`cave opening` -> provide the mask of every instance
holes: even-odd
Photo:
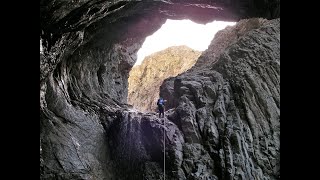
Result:
[[[231,1],[126,1],[57,1],[40,1],[40,179],[159,179],[168,175],[174,177],[169,179],[233,179],[251,179],[255,177],[261,179],[276,179],[280,177],[279,154],[280,90],[279,92],[280,57],[280,1]],[[243,48],[234,48],[226,54],[238,58],[241,51],[246,55],[252,49],[254,50],[236,66],[230,62],[226,64],[230,70],[232,77],[225,76],[208,68],[185,77],[180,79],[180,95],[185,95],[181,102],[189,106],[176,106],[178,111],[167,112],[164,121],[149,113],[138,113],[127,107],[128,81],[129,73],[137,60],[137,53],[146,38],[160,28],[168,18],[173,20],[190,19],[194,22],[205,24],[213,20],[234,21],[252,17],[279,18],[263,26],[264,29],[249,34],[254,38],[246,43],[239,43]],[[237,69],[245,69],[251,65],[256,65],[258,72],[249,69],[248,75],[244,79],[255,88],[266,82],[268,88],[260,88],[261,92],[256,88],[247,89],[241,86],[243,81]],[[265,141],[270,144],[268,153],[250,153],[261,151],[257,137],[267,135]],[[234,143],[228,143],[231,136],[235,134],[242,151],[233,155]],[[215,62],[216,58],[210,56],[211,51],[204,58],[196,61],[204,64],[201,68]],[[215,52],[221,52],[232,43],[237,41],[242,34],[238,34],[226,43]],[[246,96],[229,91],[228,79],[240,92],[249,91]],[[208,98],[200,99],[202,93],[193,92],[199,88],[207,92]],[[248,110],[249,119],[241,119],[242,109]],[[254,21],[253,27],[249,22],[249,30],[260,27],[260,21]],[[265,97],[272,97],[277,102],[276,106],[272,101],[262,101]],[[162,140],[166,131],[174,139]],[[198,86],[198,76],[206,87]],[[251,75],[255,75],[260,81],[254,82]],[[268,63],[262,63],[256,59],[267,59]],[[235,102],[225,96],[238,98]],[[220,63],[219,70],[227,70]],[[258,113],[252,113],[250,109],[257,109]],[[164,157],[169,166],[159,158]],[[241,32],[249,31],[240,27]],[[196,99],[188,98],[192,96],[200,97]],[[238,109],[237,102],[243,106]],[[174,116],[182,113],[186,116]],[[200,162],[196,166],[191,162]],[[151,92],[154,96],[160,93]],[[261,64],[268,66],[259,68]],[[239,131],[239,127],[247,129]],[[221,56],[226,59],[231,56]],[[160,71],[150,71],[155,74]],[[270,115],[264,119],[264,114]],[[171,145],[163,147],[166,143]],[[162,126],[162,122],[168,122]]]
[[[176,76],[186,71],[192,67],[200,56],[202,52],[206,50],[217,32],[229,26],[233,26],[237,23],[233,21],[212,21],[205,24],[199,24],[189,19],[176,20],[174,19],[167,19],[163,25],[151,35],[146,37],[141,47],[137,53],[137,59],[133,67],[129,73],[128,82],[128,90],[127,103],[133,106],[134,109],[144,112],[156,112],[157,110],[156,102],[159,97],[160,86],[165,79]]]

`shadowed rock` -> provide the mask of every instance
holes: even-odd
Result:
[[[237,1],[233,2],[191,1],[124,2],[120,1],[50,1],[40,1],[40,39],[43,45],[43,50],[40,54],[40,179],[161,179],[163,175],[163,138],[165,138],[166,179],[280,179],[280,19],[268,21],[245,20],[239,35],[224,46],[212,58],[204,54],[202,62],[189,71],[175,78],[167,89],[170,94],[173,109],[166,113],[165,137],[163,133],[163,122],[151,113],[147,114],[131,111],[132,107],[126,104],[127,94],[128,75],[136,59],[136,52],[140,48],[145,37],[153,33],[164,23],[166,18],[178,19],[189,18],[197,22],[205,23],[214,20],[237,20],[246,17],[262,16],[268,18],[280,17],[279,1]],[[210,46],[207,52],[214,51]]]
[[[262,20],[256,27],[250,23],[256,23],[257,19],[239,21],[238,27],[240,25],[247,29],[240,37],[223,50],[217,60],[204,55],[213,50],[209,48],[200,58],[207,58],[207,62],[197,64],[187,72],[174,78],[167,79],[170,83],[164,82],[161,89],[171,89],[170,94],[166,91],[161,91],[163,97],[167,99],[174,98],[175,117],[173,121],[179,128],[184,135],[185,141],[196,151],[209,153],[214,163],[214,169],[212,173],[220,179],[278,179],[280,175],[280,56],[280,19],[269,21]],[[206,164],[206,160],[201,160],[201,168]],[[204,150],[198,147],[198,142],[204,146]],[[196,152],[192,152],[191,156],[197,156]],[[215,47],[214,40],[210,47]]]

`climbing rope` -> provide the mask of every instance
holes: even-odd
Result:
[[[164,135],[164,142],[163,140],[164,144],[164,180],[165,180],[165,117],[164,119],[164,129],[163,127],[164,131],[162,132],[164,132],[163,137]]]

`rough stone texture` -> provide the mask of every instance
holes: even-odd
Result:
[[[132,107],[124,103],[127,98],[127,76],[136,59],[135,55],[145,37],[153,33],[165,22],[166,18],[179,19],[189,18],[197,22],[205,23],[214,20],[237,20],[242,18],[259,16],[269,18],[280,17],[280,1],[159,1],[153,2],[131,1],[83,1],[41,0],[40,5],[40,39],[44,48],[40,55],[40,179],[102,179],[127,179],[128,175],[119,173],[124,170],[133,177],[142,177],[146,179],[155,179],[162,178],[163,165],[160,156],[162,152],[161,121],[156,119],[155,114],[128,115]],[[199,179],[204,178],[221,179],[276,179],[279,175],[279,142],[280,102],[279,98],[280,40],[279,26],[280,20],[275,20],[255,30],[249,31],[241,37],[221,54],[216,64],[209,65],[202,71],[193,71],[178,78],[172,89],[177,96],[176,108],[166,113],[167,124],[166,129],[166,179]],[[124,127],[134,127],[130,132],[132,136],[121,133]],[[137,117],[146,127],[131,121],[129,117]],[[130,154],[125,148],[141,153]],[[128,142],[128,137],[138,137]],[[152,134],[146,137],[144,133]]]
[[[197,66],[198,68],[196,69],[202,68],[202,65],[208,66],[208,63],[212,64],[216,62],[218,57],[224,52],[226,48],[233,44],[242,36],[249,31],[253,29],[255,29],[261,26],[266,20],[266,19],[259,18],[255,18],[253,19],[244,19],[237,23],[236,25],[232,26],[228,26],[224,29],[216,33],[214,38],[212,40],[208,48],[201,56],[197,62],[196,68]]]
[[[244,28],[248,28],[236,41],[227,46],[217,59],[206,57],[208,62],[205,67],[200,62],[187,72],[174,78],[169,79],[169,83],[164,82],[163,86],[169,86],[161,89],[173,89],[170,94],[165,94],[169,91],[161,92],[170,102],[170,97],[175,97],[176,106],[172,122],[178,125],[179,129],[183,132],[185,141],[194,149],[188,156],[198,157],[197,153],[204,151],[209,154],[214,163],[214,167],[207,167],[207,160],[199,160],[200,167],[205,169],[205,174],[217,176],[211,178],[228,179],[280,179],[280,173],[280,19],[269,21],[259,20],[259,25],[251,26],[257,22],[257,19],[249,19],[238,23]],[[204,149],[199,148],[199,143],[203,145]],[[207,51],[213,51],[210,47]],[[216,44],[211,44],[212,48]],[[227,38],[231,36],[223,36]]]
[[[181,165],[182,155],[182,146],[184,140],[176,125],[169,121],[165,118],[163,119],[159,119],[155,113],[147,113],[145,114],[131,110],[129,111],[121,111],[117,117],[118,117],[110,126],[110,130],[108,133],[109,143],[112,148],[111,153],[114,161],[117,161],[117,168],[116,172],[119,177],[126,179],[163,179],[164,149],[164,131],[165,130],[166,154],[166,169],[170,172],[174,165]],[[166,120],[166,125],[164,130],[164,120]],[[167,174],[166,179],[171,177]]]
[[[267,20],[260,18],[254,18],[252,19],[246,19],[242,20],[233,26],[228,26],[222,30],[217,32],[215,36],[212,40],[207,50],[203,52],[196,62],[195,66],[188,71],[201,71],[209,66],[211,66],[217,62],[218,58],[226,49],[228,47],[238,41],[239,38],[249,31],[257,28],[261,26]],[[178,102],[173,93],[174,82],[176,78],[172,77],[165,80],[160,88],[161,88],[161,95],[166,98],[170,98],[172,100],[167,103],[167,108],[171,108],[176,107]]]
[[[137,66],[133,67],[129,74],[128,85],[128,104],[130,104],[140,111],[144,112],[153,111],[157,111],[157,107],[156,103],[159,96],[159,89],[164,79],[170,77],[174,77],[183,72],[187,70],[193,66],[201,53],[186,46],[174,46],[164,50],[154,53],[148,56],[143,60],[142,64]]]
[[[161,25],[167,18],[174,19],[190,19],[199,23],[206,23],[215,20],[235,21],[247,17],[258,17],[275,18],[280,17],[280,1],[276,0],[260,1],[262,0],[250,1],[240,1],[236,0],[228,1],[219,1],[203,0],[197,1],[189,0],[181,1],[177,0],[169,1],[150,1],[146,2],[136,1],[123,1],[115,0],[111,1],[85,0],[72,1],[56,0],[40,0],[40,39],[43,44],[44,53],[40,57],[40,82],[45,81],[50,73],[54,70],[57,64],[70,56],[80,46],[91,41],[100,44],[91,38],[96,36],[101,37],[99,33],[108,31],[110,35],[113,34],[115,39],[120,35],[129,42],[139,42],[141,39],[139,32],[143,33],[143,38],[153,31]],[[110,30],[111,24],[120,21],[126,21],[126,27],[131,27],[130,32],[118,32],[122,30],[119,26],[116,30]]]

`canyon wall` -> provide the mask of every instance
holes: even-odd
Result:
[[[157,107],[156,103],[159,97],[159,92],[160,86],[163,82],[163,80],[170,77],[174,77],[192,67],[196,62],[201,53],[186,46],[173,46],[161,51],[152,54],[146,57],[143,61],[141,65],[134,66],[130,72],[128,82],[128,103],[138,110],[144,112],[157,111]]]
[[[164,165],[162,160],[166,160],[166,179],[240,179],[279,179],[279,161],[280,85],[279,77],[280,71],[280,18],[280,5],[279,1],[158,1],[151,2],[132,1],[83,1],[40,0],[40,39],[44,48],[40,55],[40,179],[162,179]],[[156,113],[140,113],[132,110],[132,106],[126,104],[127,97],[128,75],[136,59],[136,53],[146,37],[156,31],[167,19],[181,19],[188,18],[199,23],[205,23],[214,20],[236,21],[247,17],[263,17],[274,20],[264,22],[242,34],[215,57],[214,62],[209,59],[199,69],[197,65],[189,71],[176,78],[170,91],[175,100],[170,99],[173,109],[167,112],[164,119],[158,119]],[[166,144],[164,159],[163,155],[163,137]]]

